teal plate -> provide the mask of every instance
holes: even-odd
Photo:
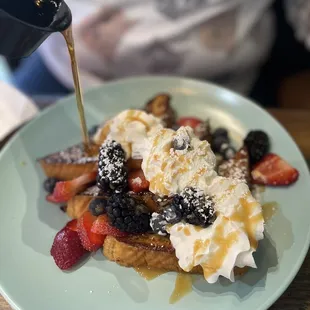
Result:
[[[228,309],[232,310],[267,309],[284,291],[293,279],[300,267],[308,250],[310,238],[310,179],[307,165],[300,151],[292,139],[279,123],[263,110],[248,100],[227,90],[210,84],[186,79],[161,77],[148,77],[123,80],[111,83],[89,91],[85,95],[85,106],[89,125],[95,124],[127,108],[141,108],[148,99],[158,92],[167,92],[172,94],[173,104],[179,115],[206,118],[210,117],[214,125],[221,124],[228,127],[236,144],[241,143],[241,139],[249,129],[262,128],[270,134],[272,142],[272,151],[278,153],[299,170],[300,178],[298,182],[289,188],[276,189],[270,188],[263,193],[264,201],[276,201],[279,205],[278,211],[266,226],[266,238],[260,243],[256,258],[258,269],[252,270],[234,284],[222,279],[218,284],[210,285],[197,276],[193,286],[193,292],[174,305],[169,305],[169,297],[174,287],[176,273],[168,273],[150,282],[145,281],[132,269],[127,269],[108,261],[99,253],[90,258],[83,266],[72,272],[62,272],[56,267],[50,254],[50,248],[56,232],[62,228],[68,219],[56,207],[47,203],[42,188],[43,174],[35,159],[80,141],[80,129],[74,97],[66,98],[53,107],[45,111],[21,130],[4,149],[0,157],[0,192],[1,202],[0,233],[0,292],[15,309],[29,310],[88,309],[126,309],[130,310],[149,309]]]

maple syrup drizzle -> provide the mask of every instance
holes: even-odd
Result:
[[[192,277],[190,274],[180,273],[177,276],[174,290],[171,295],[169,300],[170,304],[173,304],[177,302],[192,291]]]
[[[71,62],[72,73],[74,82],[76,96],[77,106],[79,114],[81,127],[82,131],[83,141],[86,153],[90,150],[90,142],[88,134],[85,116],[84,110],[82,90],[81,87],[78,67],[76,57],[74,44],[74,40],[72,30],[72,25],[69,25],[71,26],[64,31],[62,33],[67,44],[68,51],[70,56]]]
[[[270,202],[262,205],[263,216],[265,221],[267,222],[268,221],[272,218],[277,211],[279,206],[277,202]]]
[[[149,268],[145,267],[136,267],[138,268],[134,268],[137,273],[143,278],[148,281],[150,281],[156,278],[165,273],[166,273],[166,271],[158,269]]]

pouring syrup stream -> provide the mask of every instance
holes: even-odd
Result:
[[[83,98],[81,86],[80,81],[79,72],[76,57],[74,44],[74,40],[72,30],[72,25],[69,25],[71,26],[64,31],[62,33],[67,44],[67,46],[71,61],[72,72],[75,88],[77,106],[79,114],[82,133],[83,141],[86,153],[87,152],[89,152],[91,148],[90,145],[89,135],[88,134],[86,122],[84,110]]]

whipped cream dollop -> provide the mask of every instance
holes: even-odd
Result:
[[[214,170],[216,163],[216,158],[211,149],[210,144],[206,141],[201,141],[196,137],[192,128],[188,127],[181,127],[176,131],[164,128],[155,132],[150,138],[150,145],[146,150],[143,157],[142,169],[146,178],[150,183],[150,191],[159,195],[170,195],[180,193],[186,187],[190,186],[205,189],[209,179],[212,179],[216,174]]]
[[[175,250],[181,268],[186,271],[190,271],[194,267],[200,264],[203,270],[205,279],[210,283],[216,282],[219,276],[223,276],[234,282],[234,267],[238,267],[242,268],[246,266],[257,268],[253,256],[253,252],[257,249],[258,241],[263,239],[264,223],[260,204],[253,198],[246,184],[230,179],[224,178],[217,176],[212,181],[207,187],[208,194],[213,196],[214,206],[217,216],[215,222],[210,226],[206,228],[201,228],[185,223],[179,223],[169,227],[170,239]]]
[[[163,127],[162,122],[159,118],[140,110],[125,110],[119,114],[107,123],[100,131],[108,130],[108,133],[106,139],[114,140],[121,144],[126,153],[126,158],[142,159],[144,151],[149,147],[149,136],[151,136],[157,131]],[[97,133],[95,136],[100,137],[100,133]]]
[[[160,196],[167,196],[181,193],[186,187],[195,187],[212,198],[216,215],[214,223],[206,228],[199,227],[183,222],[167,226],[171,242],[173,246],[181,268],[188,272],[196,266],[200,265],[203,270],[205,279],[210,283],[215,283],[221,275],[234,282],[234,267],[242,268],[247,266],[255,268],[256,266],[253,255],[257,248],[259,240],[263,239],[264,223],[261,206],[253,197],[246,183],[238,180],[218,176],[215,170],[216,158],[207,141],[200,141],[190,127],[182,127],[175,131],[171,129],[163,128],[161,121],[157,118],[142,111],[132,110],[125,110],[109,122],[103,133],[107,132],[107,137],[120,143],[126,152],[127,157],[142,158],[142,169],[146,178],[150,183],[150,191]]]
[[[181,268],[188,272],[194,267],[200,265],[203,270],[205,279],[210,283],[215,283],[221,275],[234,282],[234,268],[247,266],[255,268],[256,266],[252,253],[257,249],[258,241],[263,239],[264,223],[261,206],[253,197],[246,183],[241,181],[218,176],[215,170],[216,158],[207,141],[200,141],[194,134],[193,129],[186,127],[182,127],[177,131],[162,129],[156,132],[150,139],[151,145],[144,154],[142,166],[146,179],[150,182],[150,191],[159,195],[179,194],[185,187],[195,187],[200,189],[207,195],[212,197],[217,218],[213,224],[206,228],[199,227],[182,222],[169,226],[168,230],[171,242],[174,248]]]

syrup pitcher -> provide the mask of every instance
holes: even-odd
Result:
[[[0,54],[1,54],[9,58],[20,58],[28,56],[36,50],[51,33],[56,32],[61,32],[65,30],[71,25],[72,19],[71,11],[65,2],[61,0],[0,0]]]

